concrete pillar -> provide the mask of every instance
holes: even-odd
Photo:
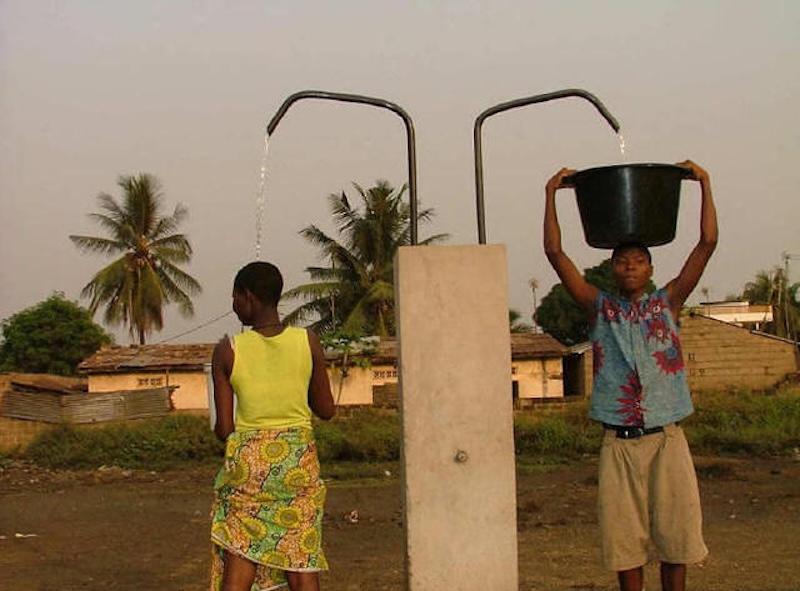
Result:
[[[506,252],[502,245],[472,245],[468,246],[417,246],[400,248],[395,261],[395,288],[398,324],[400,397],[403,438],[403,471],[407,580],[408,591],[475,590],[518,591],[516,497]]]

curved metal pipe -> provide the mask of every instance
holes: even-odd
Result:
[[[557,91],[513,100],[497,104],[483,111],[475,120],[473,136],[474,146],[474,158],[476,189],[476,196],[478,231],[479,244],[485,244],[486,240],[482,153],[481,130],[484,120],[493,115],[514,108],[562,98],[575,96],[589,100],[617,133],[620,128],[619,123],[596,96],[582,89],[565,89]]]
[[[333,100],[344,102],[361,103],[388,109],[401,117],[405,125],[407,134],[408,176],[410,205],[410,239],[411,245],[416,245],[418,241],[417,227],[418,223],[417,183],[416,164],[415,133],[412,120],[405,110],[394,103],[381,99],[360,95],[310,90],[295,93],[289,96],[283,103],[267,125],[267,135],[271,136],[277,126],[292,104],[299,100],[310,98]]]

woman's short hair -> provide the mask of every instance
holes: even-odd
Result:
[[[274,265],[268,262],[256,261],[245,265],[236,275],[234,281],[234,291],[240,292],[247,290],[252,293],[265,305],[277,306],[281,296],[283,287],[283,279],[280,270]]]

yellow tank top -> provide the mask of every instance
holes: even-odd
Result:
[[[249,330],[233,337],[234,362],[230,378],[236,397],[235,430],[240,431],[255,429],[279,429],[291,427],[311,427],[311,412],[308,402],[308,390],[312,369],[312,360],[307,330],[288,326],[279,335],[266,337],[255,331]]]

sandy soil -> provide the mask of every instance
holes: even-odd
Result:
[[[207,588],[208,544],[208,513],[214,468],[159,473],[111,468],[84,472],[52,472],[20,463],[0,469],[0,589],[28,590],[139,591],[146,588],[167,591],[198,591]],[[689,569],[689,589],[713,591],[787,591],[800,589],[800,462],[794,459],[750,460],[698,458],[707,542],[712,553],[704,563]],[[579,462],[547,469],[519,469],[518,488],[520,590],[540,591],[615,590],[615,577],[598,566],[595,458]],[[403,590],[403,547],[400,481],[392,476],[381,483],[331,483],[325,523],[325,546],[333,569],[322,578],[324,590]],[[657,589],[657,569],[648,566],[648,589]]]

